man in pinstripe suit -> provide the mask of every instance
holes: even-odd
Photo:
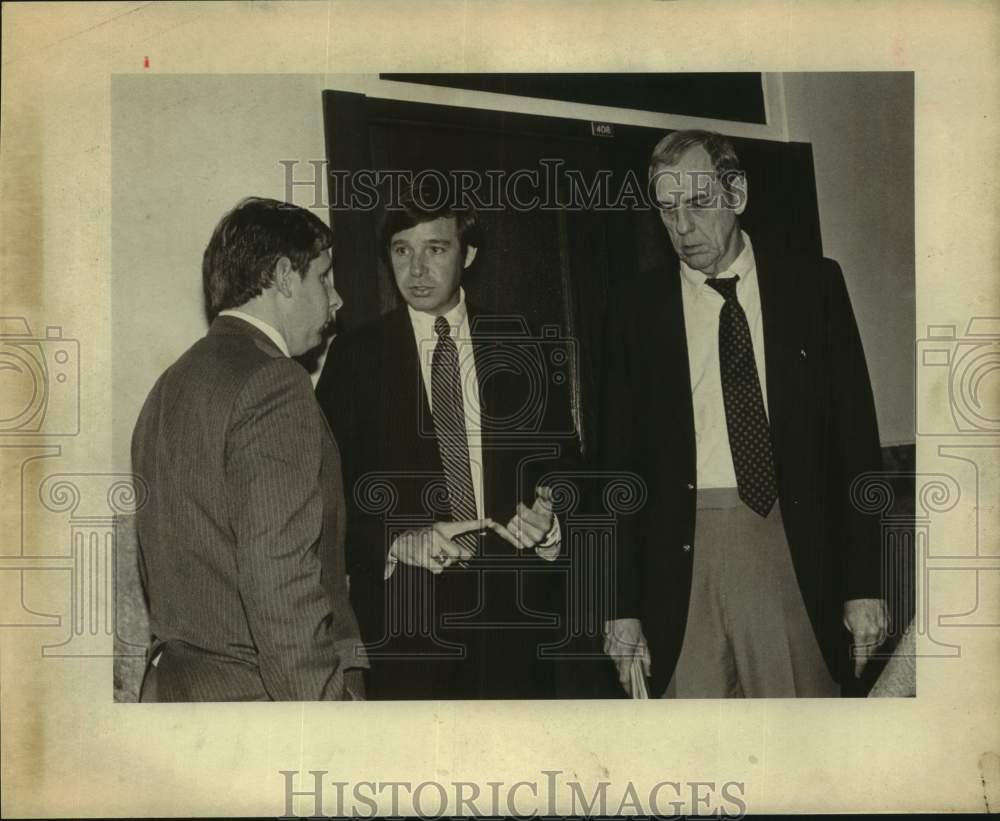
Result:
[[[160,377],[142,409],[132,440],[133,470],[149,487],[149,501],[137,515],[141,577],[149,609],[152,640],[140,701],[323,700],[362,697],[358,630],[348,599],[343,557],[344,511],[339,451],[314,397],[308,373],[291,358],[319,345],[324,328],[342,303],[333,285],[330,229],[308,211],[272,200],[247,198],[220,221],[203,256],[203,282],[211,325],[209,332]]]

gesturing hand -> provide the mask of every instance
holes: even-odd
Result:
[[[536,496],[531,509],[522,503],[518,503],[516,512],[506,526],[507,534],[501,533],[517,549],[532,549],[543,541],[552,529],[554,520],[551,489],[544,486],[536,487]]]
[[[439,522],[429,527],[405,532],[395,539],[390,550],[390,556],[408,565],[424,568],[434,574],[439,574],[456,562],[461,562],[475,555],[471,549],[454,541],[455,537],[470,532],[481,531],[489,529],[503,536],[503,528],[489,518],[450,522]]]

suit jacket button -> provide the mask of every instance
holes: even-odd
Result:
[[[694,484],[689,482],[686,486],[688,490],[693,490],[695,489],[695,485]]]
[[[690,544],[684,544],[681,549],[685,552],[690,552],[692,548]]]

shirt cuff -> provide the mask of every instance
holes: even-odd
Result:
[[[535,548],[536,554],[541,558],[547,561],[554,561],[559,555],[561,551],[561,531],[558,517],[553,516],[553,524],[546,536]]]

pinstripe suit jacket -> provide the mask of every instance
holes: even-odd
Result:
[[[148,667],[142,700],[177,701],[342,699],[344,669],[354,663],[349,655],[358,642],[358,627],[347,597],[343,549],[345,515],[338,448],[316,402],[308,375],[299,364],[285,357],[263,333],[236,317],[219,317],[205,335],[159,378],[142,409],[132,439],[133,470],[149,487],[149,500],[137,514],[141,576],[149,610],[154,654],[162,650],[156,665]]]

